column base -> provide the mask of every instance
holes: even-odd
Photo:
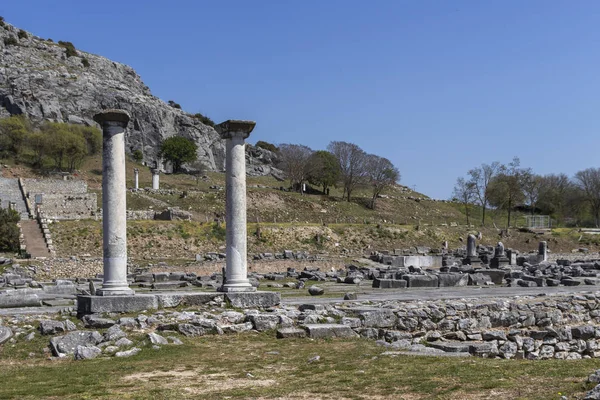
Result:
[[[254,287],[249,283],[244,283],[242,284],[225,284],[218,288],[217,290],[220,292],[230,293],[241,292],[256,292],[257,289]]]
[[[125,288],[103,288],[97,289],[95,295],[98,296],[125,296],[134,295],[135,293],[136,292],[132,289],[127,287]]]

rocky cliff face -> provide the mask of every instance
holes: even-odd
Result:
[[[82,124],[95,125],[92,117],[100,109],[116,108],[128,110],[132,117],[126,138],[126,148],[131,152],[138,149],[143,150],[145,162],[152,163],[156,158],[160,143],[166,138],[178,135],[194,140],[198,145],[198,159],[211,171],[223,171],[225,163],[225,144],[214,129],[181,110],[172,107],[153,95],[137,73],[129,66],[92,54],[77,50],[71,57],[65,47],[27,33],[27,37],[17,28],[4,22],[0,29],[0,117],[23,113],[34,121],[40,122],[44,120]],[[274,154],[265,150],[248,150],[248,173],[254,175],[280,174],[279,170],[273,168]]]

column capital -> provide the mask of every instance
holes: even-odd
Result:
[[[96,122],[102,126],[106,123],[114,122],[122,126],[122,127],[126,127],[130,119],[130,115],[127,111],[119,109],[111,109],[107,110],[104,110],[95,114],[93,118],[95,122]]]
[[[232,139],[233,137],[240,136],[244,139],[248,137],[256,125],[256,121],[240,120],[227,120],[215,126],[216,131],[219,133],[222,139]]]

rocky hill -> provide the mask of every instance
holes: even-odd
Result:
[[[143,150],[145,162],[154,162],[160,144],[165,138],[178,135],[194,140],[198,145],[198,158],[211,172],[224,170],[225,144],[213,128],[204,124],[198,119],[180,109],[172,107],[153,95],[132,67],[70,47],[70,43],[57,43],[40,38],[4,22],[0,29],[0,118],[16,114],[26,114],[33,122],[50,121],[94,125],[92,117],[100,109],[116,108],[128,110],[132,117],[126,141],[128,151]],[[280,175],[280,171],[273,168],[274,154],[261,148],[248,148],[248,173],[252,175]]]

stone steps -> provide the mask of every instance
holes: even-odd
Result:
[[[42,232],[36,220],[26,220],[21,222],[21,230],[23,234],[25,241],[26,247],[26,251],[33,257],[50,257],[50,253],[47,246]]]
[[[25,220],[29,219],[29,215],[27,209],[23,196],[18,183],[18,179],[14,179],[4,178],[0,177],[0,206],[3,208],[8,208],[10,202],[14,202],[16,205],[16,209],[20,214],[22,220]]]

